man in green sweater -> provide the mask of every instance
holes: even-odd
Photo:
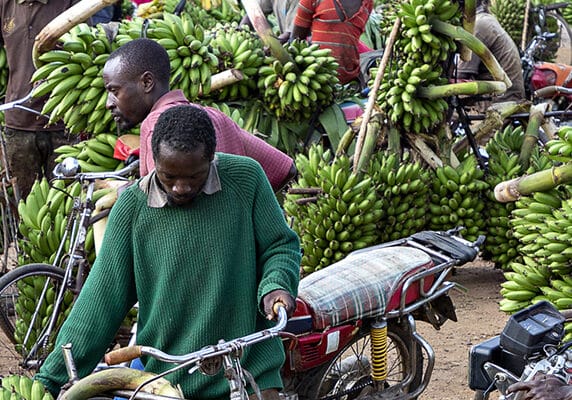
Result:
[[[56,395],[68,379],[60,346],[70,342],[80,378],[89,374],[100,360],[128,311],[139,301],[139,317],[137,327],[137,344],[152,346],[171,354],[184,354],[211,344],[245,335],[269,326],[268,319],[275,317],[272,307],[275,302],[283,302],[289,315],[294,311],[299,277],[300,250],[298,237],[288,226],[268,180],[259,164],[251,158],[215,152],[216,140],[213,125],[205,111],[192,105],[182,105],[167,109],[159,118],[151,141],[156,169],[123,192],[112,209],[100,252],[76,303],[59,334],[55,348],[36,376]],[[284,361],[284,351],[280,339],[260,342],[245,352],[243,365],[254,377],[266,399],[277,399],[282,383],[279,371]],[[166,377],[181,386],[186,398],[216,399],[228,397],[228,385],[221,372],[213,377],[181,370]],[[149,357],[142,360],[146,370],[159,373],[170,366]]]

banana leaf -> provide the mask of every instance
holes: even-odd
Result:
[[[336,149],[343,134],[344,134],[348,127],[344,112],[342,110],[339,104],[334,103],[327,108],[319,115],[318,119],[324,130],[329,140],[331,148]]]

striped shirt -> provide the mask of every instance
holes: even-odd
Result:
[[[303,28],[310,29],[313,43],[319,44],[321,48],[328,48],[332,50],[332,54],[337,60],[339,64],[338,71],[338,77],[342,85],[358,77],[360,70],[358,46],[359,39],[364,30],[373,6],[373,0],[363,0],[361,6],[353,16],[347,15],[340,0],[300,0],[294,24]],[[336,12],[336,2],[340,13]]]

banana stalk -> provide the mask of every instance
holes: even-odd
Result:
[[[504,181],[496,185],[494,189],[495,200],[504,203],[518,200],[522,196],[526,196],[536,192],[544,192],[552,189],[561,184],[568,184],[572,182],[572,163],[568,163],[545,170],[540,171],[530,175],[521,176],[508,181]]]
[[[379,133],[381,129],[383,122],[383,118],[382,114],[378,112],[373,115],[368,123],[364,143],[358,159],[355,162],[356,167],[358,172],[367,172],[368,167],[370,164],[371,158],[375,150],[376,145]],[[356,169],[353,171],[356,172]]]
[[[273,56],[277,59],[284,65],[289,61],[293,61],[290,55],[273,33],[271,28],[257,0],[242,0],[243,6],[253,27],[262,41],[270,50]]]
[[[529,166],[531,154],[533,150],[537,145],[538,141],[538,134],[540,126],[544,123],[544,115],[547,109],[548,103],[539,103],[541,104],[532,105],[530,109],[529,119],[524,137],[523,143],[519,157],[519,162],[523,169],[523,170],[527,170]]]
[[[244,75],[241,71],[234,69],[230,69],[218,73],[211,76],[211,85],[210,87],[211,91],[217,90],[221,88],[238,82],[244,79]],[[202,94],[202,89],[199,93]]]
[[[355,162],[353,168],[354,174],[359,171],[357,159],[359,161],[362,148],[372,111],[376,103],[377,97],[377,93],[379,88],[392,52],[398,34],[400,30],[401,22],[400,18],[398,16],[394,22],[390,35],[385,45],[384,52],[371,89],[363,116],[358,135],[354,157]]]
[[[512,83],[508,76],[490,50],[484,43],[461,27],[453,25],[435,18],[431,22],[432,29],[437,32],[450,37],[466,46],[481,59],[483,63],[491,74],[494,80],[497,81],[504,82],[507,88],[511,87]]]
[[[148,372],[127,368],[112,368],[110,369],[102,370],[87,376],[77,382],[59,396],[59,400],[86,400],[100,394],[115,390],[135,390],[142,384],[147,381],[152,380],[150,383],[143,386],[141,391],[170,397],[184,399],[183,394],[168,381],[164,378],[155,379],[156,375]]]
[[[76,25],[85,21],[100,10],[106,7],[114,4],[118,0],[82,0],[71,7],[48,23],[38,34],[35,39],[32,55],[33,62],[36,69],[39,65],[38,60],[39,55],[54,48],[57,41],[63,34],[69,31]]]
[[[417,88],[417,96],[433,100],[446,97],[458,95],[473,95],[494,93],[495,94],[501,94],[505,92],[507,87],[504,82],[494,81],[472,81],[468,82],[464,82],[441,85],[437,86],[438,85],[421,86]]]
[[[463,13],[463,28],[472,35],[474,32],[475,21],[476,15],[476,0],[465,0],[464,4]],[[466,45],[461,45],[460,52],[460,56],[462,60],[468,62],[471,57],[471,51]]]

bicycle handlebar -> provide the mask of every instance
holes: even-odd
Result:
[[[543,7],[546,11],[550,11],[555,10],[566,8],[570,3],[566,2],[561,2],[559,3],[555,3],[551,4],[543,5]],[[535,7],[538,8],[540,7]]]
[[[568,88],[563,86],[551,85],[552,86],[547,86],[539,89],[534,92],[534,95],[540,97],[550,97],[558,94],[571,95],[572,93],[572,88]]]
[[[231,340],[227,342],[221,340],[218,344],[209,346],[194,352],[187,354],[178,356],[165,353],[153,347],[140,345],[134,346],[129,346],[111,351],[105,355],[105,362],[109,365],[116,365],[121,363],[130,361],[142,355],[147,355],[164,362],[175,363],[179,364],[183,363],[188,364],[195,363],[210,358],[224,355],[232,353],[267,339],[278,336],[285,327],[287,322],[287,314],[284,306],[279,306],[277,309],[278,318],[275,326],[249,335]]]
[[[139,161],[138,159],[130,163],[123,168],[116,171],[94,172],[77,172],[79,168],[79,164],[77,164],[77,160],[71,157],[65,159],[55,167],[53,172],[55,179],[85,181],[94,181],[100,179],[104,179],[111,178],[119,180],[127,180],[127,177],[139,167]]]

